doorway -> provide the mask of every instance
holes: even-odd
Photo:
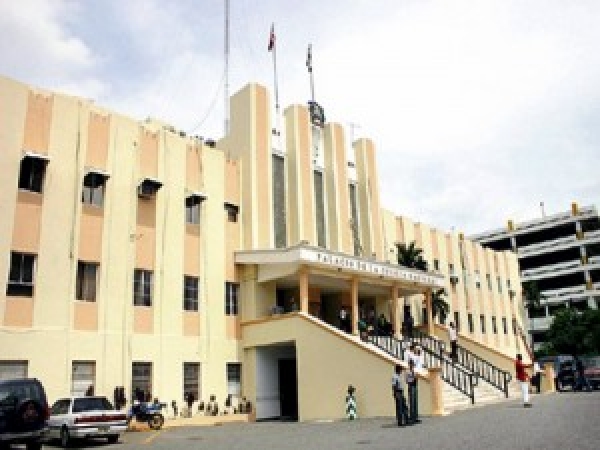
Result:
[[[279,385],[279,394],[280,402],[281,420],[285,420],[298,421],[298,400],[297,377],[297,368],[296,359],[278,359]]]

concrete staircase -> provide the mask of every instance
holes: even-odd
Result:
[[[509,396],[507,399],[503,392],[494,387],[482,379],[478,379],[478,384],[475,388],[475,404],[472,404],[469,398],[448,384],[444,382],[443,393],[445,414],[450,414],[453,412],[482,406],[495,403],[512,400],[520,397],[520,392],[518,384],[514,380],[509,383]]]

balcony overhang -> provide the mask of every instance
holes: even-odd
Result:
[[[436,273],[420,271],[393,264],[366,259],[303,244],[283,249],[277,249],[242,251],[235,252],[235,264],[258,266],[258,282],[272,281],[294,274],[302,267],[334,277],[346,278],[352,276],[364,281],[376,281],[380,283],[392,285],[397,284],[403,289],[417,292],[421,292],[427,289],[437,289],[445,287],[445,276]]]

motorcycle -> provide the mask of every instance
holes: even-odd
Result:
[[[130,422],[135,418],[136,422],[143,423],[147,423],[150,428],[154,430],[158,430],[164,425],[164,417],[161,411],[163,407],[166,407],[166,404],[160,403],[138,403],[132,405],[127,414],[127,425],[129,426]]]

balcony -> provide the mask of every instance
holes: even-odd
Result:
[[[526,256],[560,250],[570,247],[579,245],[579,241],[577,240],[576,236],[571,236],[565,237],[521,247],[518,250],[518,257]]]
[[[583,265],[579,259],[564,262],[535,268],[522,271],[521,274],[521,281],[524,282],[534,279],[549,278],[572,273],[582,269]]]

